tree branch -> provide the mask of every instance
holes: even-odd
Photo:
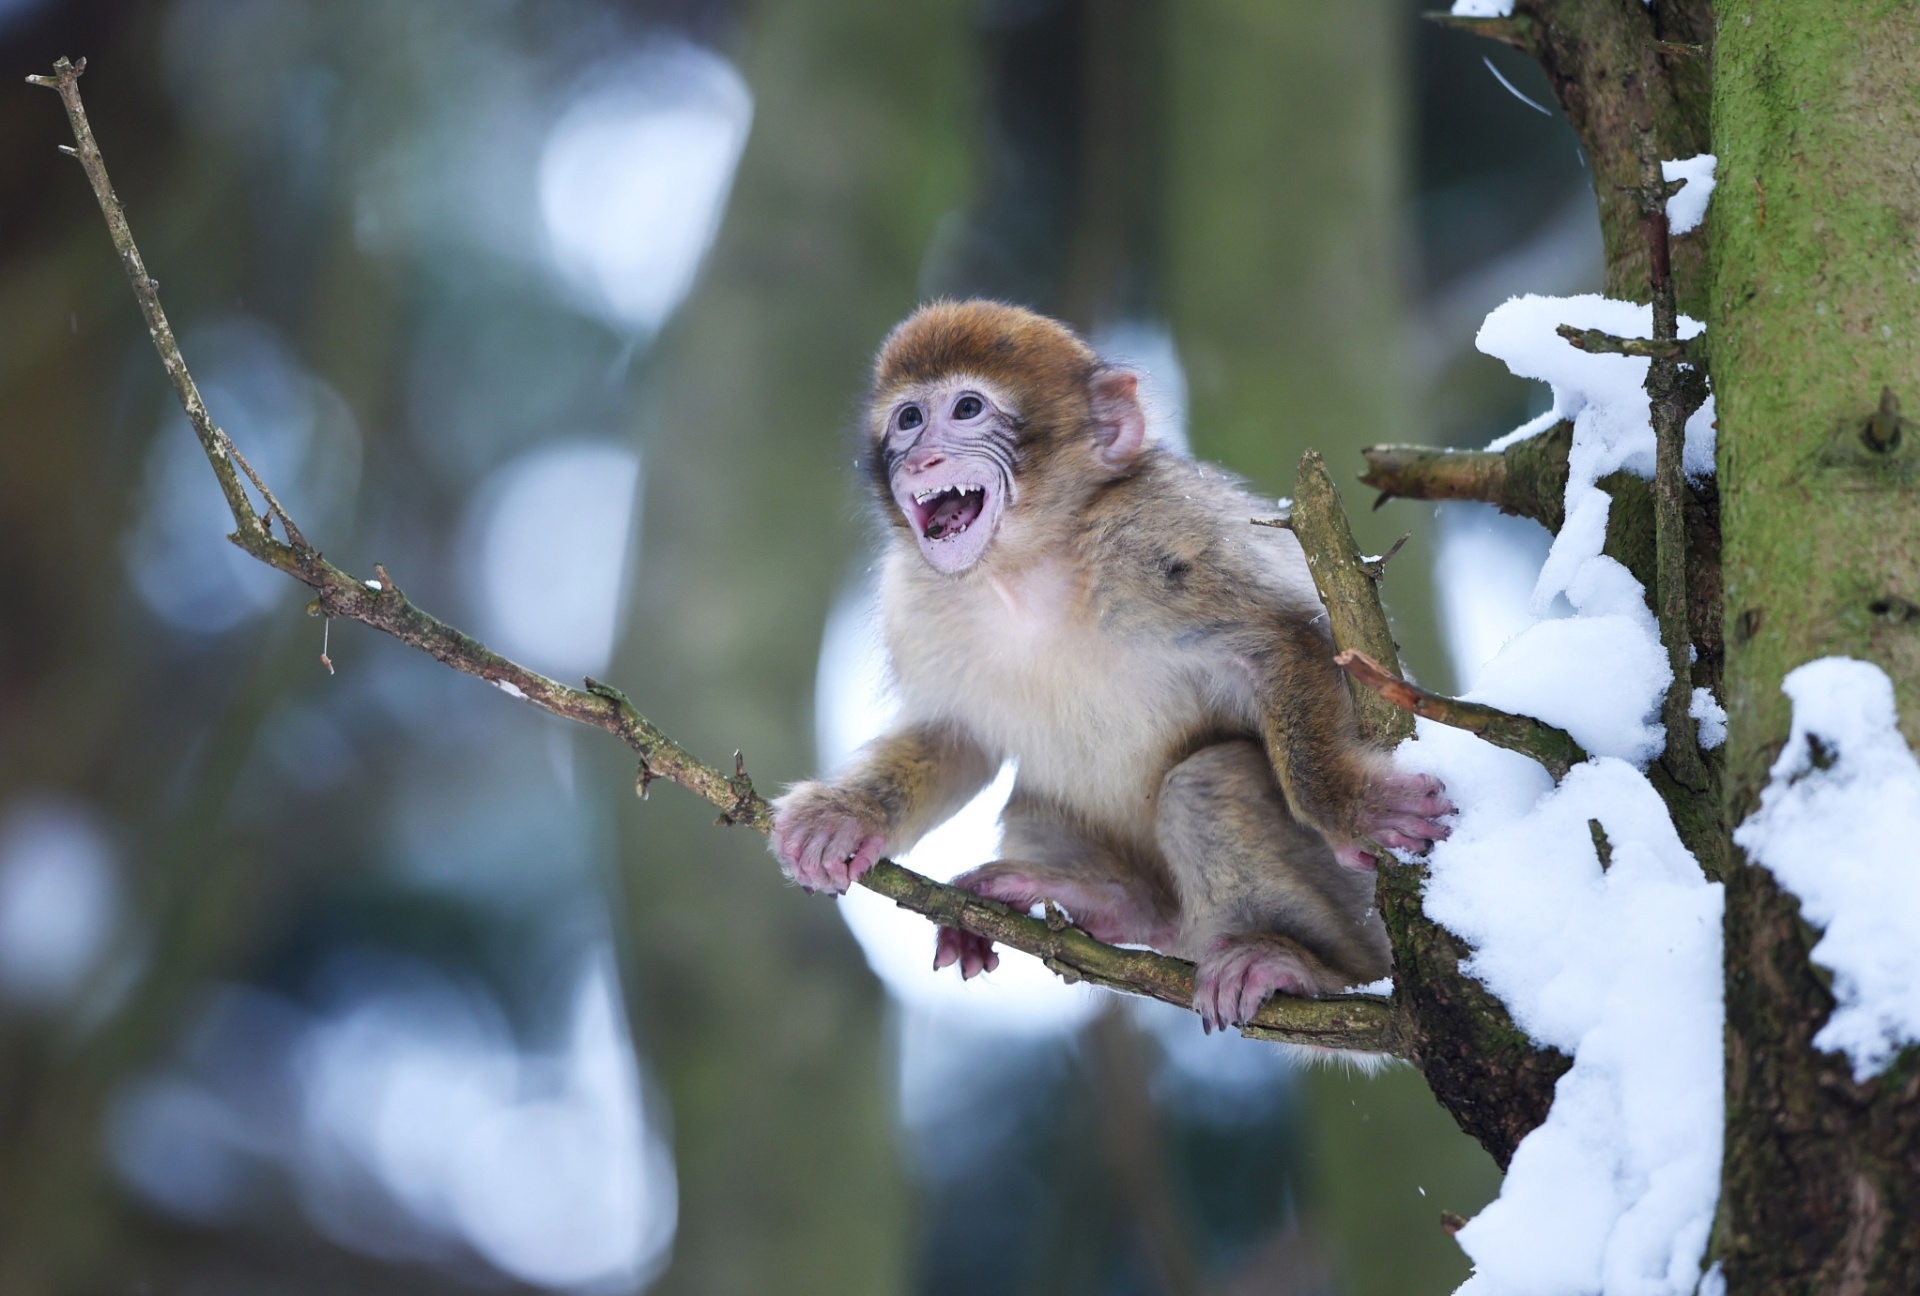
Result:
[[[1541,434],[1515,443],[1500,451],[1445,449],[1398,445],[1373,446],[1361,451],[1369,466],[1358,480],[1380,491],[1375,509],[1396,498],[1423,500],[1469,500],[1490,503],[1505,513],[1528,517],[1556,532],[1563,523],[1572,427],[1564,420]]]
[[[1413,714],[1471,732],[1496,745],[1531,757],[1544,765],[1558,782],[1573,766],[1586,760],[1588,755],[1566,732],[1532,717],[1510,713],[1485,705],[1444,697],[1402,680],[1364,652],[1346,650],[1336,654],[1335,661],[1352,677],[1394,706]]]
[[[251,555],[301,581],[317,592],[309,611],[361,622],[555,715],[607,731],[629,745],[639,756],[638,792],[658,778],[673,782],[719,808],[721,825],[744,825],[764,834],[772,827],[772,809],[754,788],[738,752],[731,776],[697,759],[638,712],[620,690],[588,678],[583,689],[571,688],[512,661],[414,605],[381,566],[378,579],[356,579],[312,549],[272,493],[209,416],[159,302],[157,283],[147,274],[82,107],[77,81],[86,63],[62,59],[51,77],[29,76],[29,82],[59,91],[79,145],[78,152],[161,358],[232,511],[237,530],[228,538]],[[1041,958],[1058,976],[1192,1007],[1194,964],[1150,952],[1110,947],[1072,926],[1028,917],[999,903],[926,878],[889,861],[880,861],[861,879],[862,885],[942,925],[960,928]],[[1281,995],[1269,999],[1241,1032],[1249,1037],[1328,1048],[1406,1055],[1401,1018],[1384,998],[1360,994],[1304,999]],[[254,513],[238,473],[243,470],[266,502],[266,519]],[[272,538],[267,524],[277,516],[288,537],[286,544]]]
[[[1534,22],[1524,15],[1501,17],[1481,17],[1457,15],[1445,10],[1422,13],[1421,18],[1437,25],[1493,40],[1530,54],[1535,51],[1536,31]]]
[[[1652,356],[1645,383],[1656,440],[1656,467],[1652,493],[1655,517],[1656,611],[1672,674],[1662,707],[1667,739],[1663,762],[1679,783],[1698,792],[1707,788],[1709,779],[1691,714],[1692,644],[1690,630],[1684,464],[1685,423],[1706,399],[1706,382],[1695,349],[1677,341],[1678,311],[1671,267],[1666,191],[1661,164],[1645,134],[1639,137],[1642,180],[1640,194],[1649,253],[1654,347],[1670,349]]]
[[[1690,48],[1707,46],[1713,38],[1712,6],[1705,0],[1665,0],[1654,6],[1620,0],[1514,0],[1512,24],[1526,23],[1531,40],[1521,47],[1538,61],[1580,142],[1584,158],[1592,169],[1606,263],[1605,292],[1613,298],[1644,300],[1648,282],[1648,251],[1636,192],[1639,184],[1638,139],[1645,135],[1660,158],[1687,158],[1710,150],[1707,130],[1711,61]],[[1704,239],[1684,239],[1674,251],[1677,296],[1686,312],[1704,318],[1707,281]]]
[[[63,57],[56,62],[53,76],[28,76],[27,82],[55,90],[61,98],[77,143],[76,155],[91,184],[157,350],[219,482],[240,532],[265,534],[265,527],[253,512],[230,455],[231,445],[223,432],[213,425],[199,392],[187,370],[169,323],[159,305],[157,281],[150,277],[134,242],[122,207],[109,182],[101,155],[82,106],[77,83],[85,68],[85,58],[73,63]]]
[[[1571,1062],[1556,1050],[1539,1048],[1513,1024],[1501,1001],[1461,968],[1471,953],[1463,941],[1427,916],[1423,909],[1424,863],[1402,863],[1382,851],[1375,898],[1391,938],[1395,971],[1394,1005],[1403,1013],[1409,1053],[1443,1107],[1505,1168],[1520,1140],[1547,1117],[1555,1083]],[[1341,502],[1319,454],[1309,451],[1301,459],[1294,495],[1293,526],[1328,614],[1336,650],[1379,646],[1389,662],[1399,662],[1375,582],[1363,570]],[[1361,734],[1369,742],[1383,744],[1412,732],[1412,716],[1366,689],[1360,690],[1371,705],[1356,710]]]
[[[1348,520],[1321,455],[1311,449],[1303,455],[1297,471],[1292,522],[1325,607],[1336,646],[1357,648],[1381,659],[1398,663],[1398,650],[1380,604],[1375,578],[1367,571],[1357,549]],[[1349,684],[1362,734],[1374,743],[1395,743],[1412,735],[1412,718],[1369,689]]]
[[[1655,339],[1627,338],[1609,334],[1597,329],[1582,329],[1563,324],[1557,327],[1556,333],[1577,349],[1596,354],[1613,354],[1691,363],[1697,362],[1697,349],[1694,340],[1682,340],[1675,337],[1661,338],[1659,323],[1656,318]],[[1668,286],[1668,299],[1672,302],[1670,272],[1665,275]],[[1663,211],[1660,218],[1663,228],[1666,222]]]

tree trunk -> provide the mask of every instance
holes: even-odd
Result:
[[[1713,137],[1720,162],[1711,220],[1711,350],[1720,432],[1727,628],[1726,808],[1733,824],[1751,813],[1790,725],[1780,681],[1792,667],[1831,654],[1872,660],[1892,676],[1908,742],[1920,741],[1920,429],[1900,426],[1893,400],[1919,410],[1920,230],[1920,92],[1920,8],[1912,4],[1835,5],[1825,0],[1722,0],[1715,68]],[[1856,1085],[1847,1059],[1810,1044],[1835,1006],[1794,898],[1736,852],[1727,870],[1727,1139],[1717,1247],[1731,1293],[1911,1293],[1920,1290],[1920,1058],[1910,1049],[1883,1075]]]

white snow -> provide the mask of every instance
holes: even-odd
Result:
[[[1518,373],[1553,384],[1553,409],[1497,443],[1496,448],[1571,419],[1574,431],[1566,518],[1533,586],[1532,621],[1479,670],[1468,697],[1562,726],[1592,755],[1557,787],[1538,762],[1426,720],[1400,752],[1402,765],[1440,775],[1460,809],[1451,839],[1435,846],[1428,862],[1427,912],[1474,946],[1468,970],[1499,996],[1528,1035],[1573,1057],[1546,1121],[1518,1146],[1499,1198],[1457,1235],[1477,1267],[1462,1296],[1682,1296],[1697,1285],[1717,1198],[1721,1144],[1721,887],[1708,881],[1678,838],[1662,801],[1640,770],[1665,742],[1657,710],[1672,676],[1641,586],[1620,563],[1601,554],[1610,499],[1595,483],[1616,470],[1651,476],[1655,454],[1641,359],[1580,352],[1554,333],[1561,322],[1623,336],[1649,336],[1649,308],[1590,296],[1514,299],[1489,315],[1478,344]],[[1711,473],[1710,412],[1690,426],[1689,470]],[[1603,868],[1590,823],[1604,832],[1611,863]],[[1681,336],[1698,334],[1699,324],[1685,319]]]
[[[1451,9],[1452,15],[1470,17],[1506,17],[1512,14],[1513,0],[1456,0]]]
[[[1717,1198],[1721,1145],[1721,889],[1706,880],[1675,834],[1663,803],[1638,770],[1615,758],[1600,758],[1576,768],[1556,790],[1534,762],[1423,720],[1404,763],[1441,774],[1462,811],[1454,835],[1431,855],[1426,911],[1475,946],[1469,970],[1502,998],[1523,1030],[1575,1058],[1545,1123],[1517,1149],[1499,1198],[1457,1235],[1477,1269],[1460,1296],[1690,1293],[1697,1279]],[[1599,820],[1611,848],[1611,867],[1602,870],[1588,821]]]
[[[1774,765],[1758,811],[1734,832],[1734,841],[1800,899],[1804,916],[1825,932],[1810,957],[1834,973],[1835,1011],[1813,1041],[1819,1048],[1847,1053],[1858,1081],[1882,1072],[1900,1049],[1920,1041],[1920,862],[1920,764],[1898,730],[1893,687],[1884,670],[1868,662],[1833,656],[1800,666],[1786,676],[1782,687],[1794,706],[1789,742]]]
[[[1466,699],[1537,717],[1565,730],[1591,755],[1610,755],[1643,765],[1664,746],[1664,726],[1657,720],[1660,703],[1671,676],[1653,617],[1645,605],[1640,585],[1620,562],[1595,552],[1580,553],[1557,543],[1553,555],[1565,558],[1575,574],[1566,583],[1566,594],[1577,615],[1539,620],[1511,640],[1479,673]]]
[[[1623,470],[1650,479],[1654,471],[1655,439],[1644,389],[1649,362],[1646,358],[1582,352],[1556,334],[1561,324],[1626,337],[1651,337],[1651,307],[1588,294],[1562,298],[1529,295],[1511,299],[1490,313],[1475,340],[1478,349],[1505,362],[1515,375],[1547,381],[1554,397],[1550,410],[1488,446],[1495,451],[1548,430],[1563,419],[1574,422],[1574,439],[1566,497],[1567,522],[1556,539],[1534,594],[1535,614],[1542,615],[1555,595],[1565,592],[1587,557],[1599,551],[1611,500],[1595,483],[1609,474]],[[1693,478],[1712,474],[1714,465],[1714,403],[1711,396],[1686,424],[1685,469]],[[1677,330],[1682,340],[1700,334],[1702,324],[1682,315]]]
[[[1668,181],[1685,181],[1684,187],[1669,197],[1666,204],[1670,235],[1678,236],[1693,232],[1702,223],[1715,183],[1716,155],[1701,154],[1690,158],[1669,160],[1662,162],[1662,177]]]
[[[1720,746],[1725,741],[1726,733],[1727,713],[1708,688],[1694,688],[1688,713],[1696,721],[1698,742],[1703,749],[1711,750]]]

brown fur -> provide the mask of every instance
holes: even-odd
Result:
[[[1012,903],[1053,897],[1103,939],[1147,941],[1167,950],[1231,969],[1264,959],[1270,981],[1221,992],[1256,1004],[1263,984],[1312,993],[1375,979],[1387,970],[1386,936],[1371,906],[1372,877],[1334,860],[1390,813],[1444,814],[1436,788],[1414,795],[1358,737],[1321,608],[1298,544],[1289,532],[1248,524],[1271,510],[1226,473],[1149,444],[1120,458],[1104,451],[1103,364],[1069,329],[1020,309],[980,301],[929,305],[892,331],[876,361],[867,436],[880,507],[892,523],[880,578],[886,637],[905,712],[899,730],[869,746],[832,784],[800,784],[780,804],[775,850],[786,860],[829,833],[836,846],[871,829],[898,853],[985,784],[1005,757],[1019,759],[1018,786],[1005,814],[1005,859],[962,880]],[[986,549],[970,567],[947,575],[930,564],[895,500],[892,477],[902,452],[887,440],[893,411],[903,400],[935,406],[962,388],[990,393],[1013,435],[1012,496]],[[975,947],[961,966],[991,966],[991,955]],[[851,827],[836,817],[863,806]]]

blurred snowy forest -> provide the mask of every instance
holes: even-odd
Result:
[[[1372,442],[1480,445],[1544,410],[1547,392],[1470,349],[1480,319],[1512,293],[1597,289],[1600,237],[1580,152],[1531,60],[1419,20],[1401,0],[972,0],[0,0],[0,543],[0,1290],[1098,1293],[1447,1293],[1468,1270],[1439,1213],[1478,1211],[1499,1175],[1410,1071],[1296,1070],[1265,1044],[1202,1035],[1191,1015],[1061,988],[1029,961],[981,987],[921,973],[933,936],[920,920],[849,913],[783,885],[762,844],[669,789],[636,801],[629,755],[350,623],[324,640],[294,584],[229,547],[221,499],[152,353],[52,100],[18,78],[84,54],[92,122],[209,404],[329,556],[358,570],[383,562],[416,600],[542,671],[614,679],[668,732],[713,760],[740,746],[763,789],[808,774],[857,738],[872,709],[859,626],[867,535],[849,428],[870,352],[889,325],[929,294],[1000,295],[1060,315],[1147,372],[1162,429],[1278,496],[1309,445],[1347,477]],[[1414,530],[1386,585],[1407,662],[1430,687],[1459,689],[1523,621],[1547,532],[1480,507],[1400,504],[1355,519],[1369,553]],[[969,864],[992,847],[964,824],[944,845]]]

